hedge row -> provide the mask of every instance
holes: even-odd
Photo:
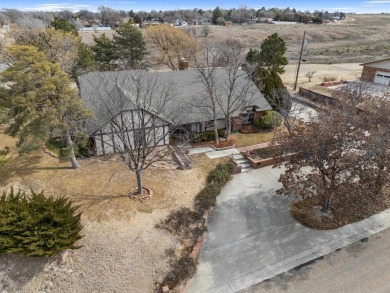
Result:
[[[204,232],[205,228],[203,225],[203,215],[206,210],[216,205],[216,200],[223,187],[229,180],[234,168],[231,162],[218,164],[214,170],[209,173],[206,181],[206,185],[196,196],[194,201],[195,211],[185,207],[171,212],[166,219],[160,222],[156,227],[167,230],[178,237],[189,246],[183,249],[184,253],[179,259],[175,259],[170,261],[171,269],[167,274],[163,281],[163,285],[168,285],[169,288],[173,288],[180,284],[187,279],[192,277],[196,274],[197,261],[191,258],[188,254],[193,249],[198,237]]]
[[[214,140],[215,138],[215,131],[213,130],[210,130],[199,133],[195,133],[191,135],[191,141],[195,142],[204,141]],[[225,137],[226,133],[225,129],[218,129],[218,133],[219,137]]]
[[[223,163],[217,165],[215,169],[210,172],[207,178],[207,182],[206,187],[199,192],[195,198],[195,209],[199,214],[203,215],[204,211],[216,205],[216,198],[220,193],[223,187],[229,180],[233,171],[233,166],[231,162]]]
[[[51,256],[65,249],[72,249],[79,248],[73,244],[81,238],[80,233],[82,226],[80,221],[81,213],[76,213],[77,207],[73,206],[70,200],[63,197],[56,198],[44,196],[43,192],[39,193],[34,192],[29,196],[24,192],[11,189],[9,193],[4,192],[0,198],[0,253],[21,253],[28,256]]]

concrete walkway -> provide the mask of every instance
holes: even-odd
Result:
[[[275,190],[281,187],[277,181],[283,170],[267,167],[250,172],[234,175],[232,180],[226,185],[219,196],[217,205],[211,215],[206,238],[199,261],[198,273],[190,282],[185,293],[196,293],[200,292],[215,293],[226,293],[237,292],[312,260],[378,232],[390,227],[390,211],[385,211],[368,219],[330,231],[322,231],[306,228],[295,221],[291,216],[289,210],[289,199],[276,195]]]
[[[230,148],[219,150],[212,147],[207,146],[205,147],[199,147],[189,148],[188,150],[188,154],[191,155],[196,154],[200,154],[204,153],[211,159],[219,158],[233,155],[238,154],[241,152],[236,148]]]
[[[230,149],[221,150],[217,150],[211,151],[206,153],[207,156],[211,159],[219,158],[233,155],[241,153],[240,152],[238,149],[234,148],[228,148]]]

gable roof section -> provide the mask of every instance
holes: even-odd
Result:
[[[134,78],[143,71],[119,71],[117,72],[92,72],[79,77],[80,94],[87,107],[94,111],[96,115],[96,120],[87,122],[87,128],[90,134],[104,127],[112,117],[120,113],[113,114],[118,105],[125,106],[126,110],[133,110],[138,108],[131,100],[131,91],[134,86]],[[212,115],[207,109],[196,106],[198,101],[204,100],[207,101],[205,87],[199,80],[197,70],[185,70],[183,71],[157,72],[150,72],[147,74],[156,74],[159,80],[163,82],[174,82],[178,87],[169,104],[164,107],[161,113],[153,113],[165,120],[171,121],[175,124],[184,124],[198,122],[202,122],[212,120]],[[241,106],[239,110],[232,114],[233,117],[237,116],[249,106],[255,107],[259,111],[271,110],[271,107],[249,77],[244,71],[240,71],[237,83],[237,90],[249,85],[250,89],[244,102]],[[226,69],[222,68],[217,68],[215,72],[217,77],[217,90],[219,96],[224,97],[223,89],[229,77]],[[107,111],[111,113],[110,118],[106,115],[99,115],[107,105],[112,105]],[[219,109],[217,113],[217,119],[223,119],[225,114]],[[168,111],[176,111],[175,116],[172,116]],[[158,99],[159,92],[155,92],[156,100]],[[226,106],[227,101],[221,99]]]
[[[387,68],[390,69],[390,58],[386,58],[384,59],[378,60],[370,62],[360,64],[360,66],[365,66],[367,65],[371,67],[377,67],[374,65],[379,65],[383,66],[383,64],[386,64]],[[380,67],[378,68],[382,68],[384,67]]]

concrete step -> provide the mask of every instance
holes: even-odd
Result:
[[[233,159],[237,160],[240,159],[244,159],[242,158],[246,159],[245,158],[242,154],[236,154],[232,155]]]
[[[244,163],[248,163],[248,160],[244,158],[239,158],[241,159],[236,159],[234,160],[240,164]]]
[[[240,164],[241,167],[244,168],[252,168],[250,164],[248,162]]]
[[[252,167],[248,167],[250,168],[247,167],[246,168],[242,168],[241,171],[241,173],[244,173],[254,170]]]

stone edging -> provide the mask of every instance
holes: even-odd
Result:
[[[255,169],[261,168],[274,165],[276,163],[276,159],[272,157],[258,160],[256,160],[251,157],[250,157],[248,153],[243,153],[244,156],[248,161],[251,167]],[[285,161],[290,159],[294,154],[288,154],[283,156],[277,159]]]
[[[242,167],[231,155],[230,157],[230,161],[234,164],[234,168],[232,174],[233,175],[241,173],[242,169]]]
[[[143,202],[153,197],[154,193],[153,190],[150,189],[146,187],[141,187],[149,192],[148,193],[147,195],[141,195],[143,196],[137,195],[129,195],[129,198],[133,200]]]
[[[172,151],[173,157],[179,166],[180,169],[182,170],[191,169],[192,167],[192,162],[188,155],[181,151],[178,147],[170,145],[169,144],[169,149]]]

